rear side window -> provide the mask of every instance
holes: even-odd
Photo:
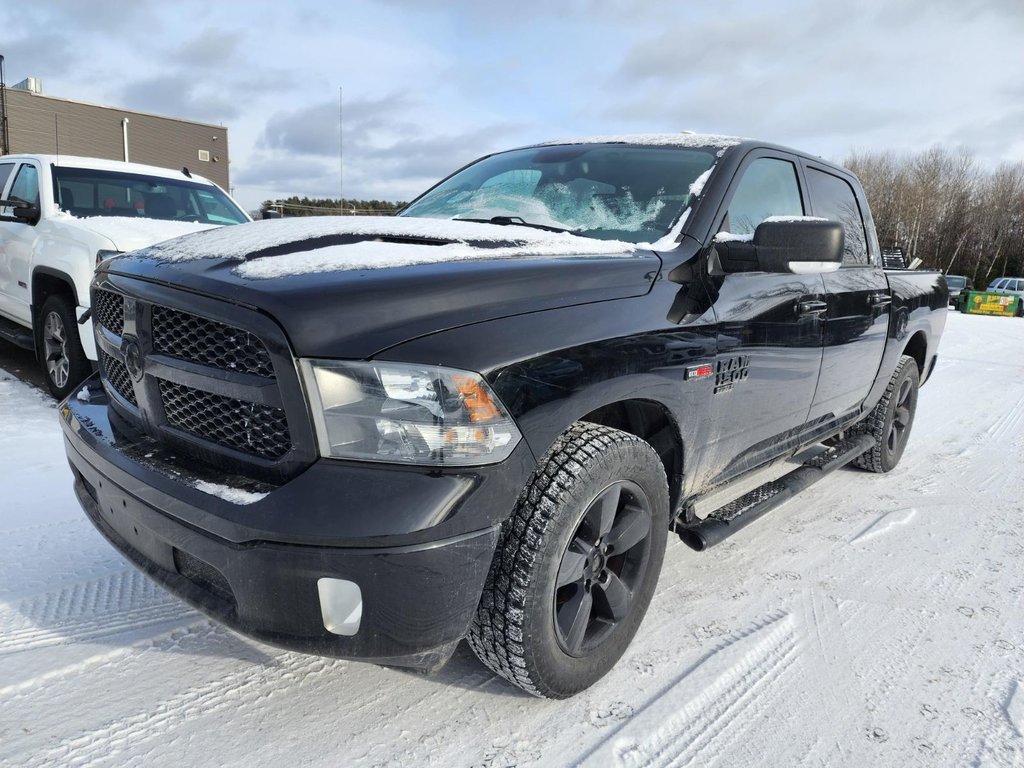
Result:
[[[849,183],[837,176],[810,167],[807,171],[807,180],[815,215],[839,222],[844,226],[845,237],[843,265],[865,265],[869,263],[862,215],[853,190]]]
[[[14,163],[0,163],[0,198],[3,198],[3,192],[14,167]]]
[[[804,214],[795,167],[793,163],[775,158],[759,158],[751,163],[744,172],[730,204],[725,229],[734,234],[751,234],[762,221],[771,216],[800,216]]]

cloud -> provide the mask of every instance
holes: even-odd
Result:
[[[237,117],[241,112],[240,102],[229,90],[221,89],[216,83],[208,84],[182,72],[133,81],[121,90],[120,100],[127,108],[157,113],[192,120],[219,122]]]
[[[39,33],[4,41],[2,53],[5,58],[4,65],[6,84],[10,86],[29,76],[41,78],[61,76],[74,72],[77,61],[82,54],[80,48],[70,36],[55,31],[43,31]],[[39,56],[40,49],[47,51],[49,55]]]
[[[331,167],[329,163],[322,160],[275,157],[268,158],[264,157],[249,163],[235,172],[235,183],[264,187],[275,186],[285,188],[304,189],[312,182],[318,185],[325,185],[328,179],[333,177],[336,193],[337,185],[337,166]]]
[[[236,50],[240,42],[238,34],[220,30],[206,30],[180,47],[177,53],[177,61],[185,68],[206,70],[219,67],[228,63],[235,57]]]
[[[606,86],[628,96],[589,110],[595,117],[645,129],[670,127],[757,136],[832,157],[842,157],[852,146],[910,150],[948,139],[952,133],[973,134],[977,125],[954,129],[964,123],[997,123],[1019,100],[1001,96],[1020,68],[1018,46],[1024,3],[995,0],[906,0],[898,4],[869,0],[859,5],[793,0],[783,13],[750,3],[733,3],[708,18],[667,17],[661,29],[634,36]]]
[[[339,117],[343,118],[345,143],[352,147],[366,145],[372,132],[389,125],[394,126],[397,120],[411,109],[412,105],[406,95],[398,93],[375,99],[365,98],[345,101],[342,105],[337,100],[322,102],[294,110],[277,112],[269,118],[260,141],[262,147],[305,155],[326,156],[337,156],[339,151]]]

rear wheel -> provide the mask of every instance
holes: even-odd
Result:
[[[912,428],[917,403],[919,384],[919,374],[916,361],[911,357],[903,355],[881,399],[864,423],[862,429],[875,438],[875,447],[853,460],[854,465],[870,471],[882,473],[891,471],[900,461]]]
[[[63,399],[89,375],[91,367],[82,347],[77,325],[71,305],[63,296],[55,294],[45,299],[37,321],[37,347],[50,392],[59,400]]]
[[[668,488],[660,458],[649,444],[630,434],[594,424],[579,423],[561,437],[535,472],[502,533],[469,640],[478,657],[496,673],[536,696],[566,698],[592,685],[613,667],[636,633],[653,594],[662,563],[668,530]]]

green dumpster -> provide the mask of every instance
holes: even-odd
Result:
[[[1024,312],[1021,307],[1024,303],[1024,299],[1016,295],[993,293],[978,291],[970,291],[961,296],[961,311],[970,314],[979,314],[999,316],[1021,316]]]

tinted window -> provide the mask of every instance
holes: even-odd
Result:
[[[845,180],[831,174],[814,169],[807,169],[807,180],[815,215],[839,222],[844,226],[845,234],[843,264],[868,264],[868,258],[864,226],[859,206],[852,188]]]
[[[14,163],[2,163],[0,166],[0,198],[3,198],[3,191],[6,186],[7,181],[14,167]]]
[[[39,206],[39,195],[38,172],[34,165],[27,164],[23,164],[20,169],[16,177],[10,193],[10,198],[28,202]]]
[[[730,204],[727,220],[724,229],[735,234],[751,234],[762,221],[771,216],[785,215],[800,216],[804,214],[795,167],[791,162],[770,158],[760,158],[751,163],[744,172]]]
[[[191,221],[213,224],[232,224],[247,221],[245,216],[224,193],[212,185],[183,178],[177,179],[103,170],[57,166],[55,172],[58,202],[63,209],[78,217],[112,216]]]

